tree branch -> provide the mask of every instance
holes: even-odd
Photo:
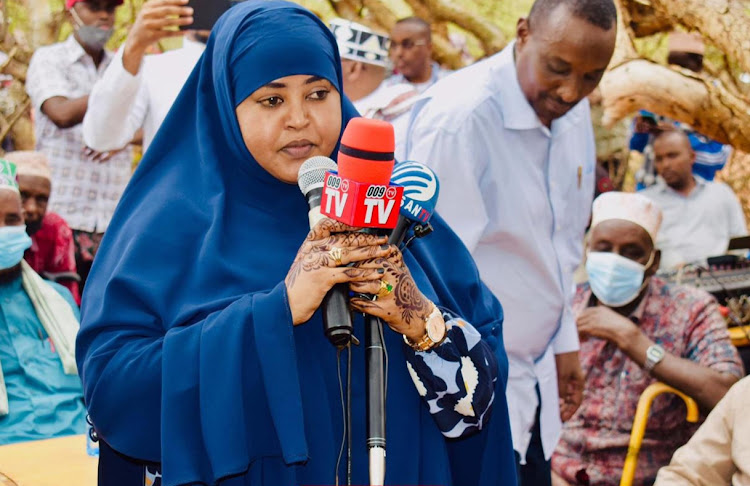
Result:
[[[750,18],[747,14],[745,4],[739,0],[647,0],[658,14],[699,32],[721,50],[727,54],[740,65],[743,71],[750,72]]]
[[[686,70],[671,69],[646,60],[639,59],[626,62],[607,72],[600,83],[600,88],[603,98],[604,115],[602,121],[606,126],[610,126],[627,115],[639,109],[646,109],[691,125],[696,131],[723,143],[728,143],[741,150],[750,151],[750,104],[727,90],[717,82]]]

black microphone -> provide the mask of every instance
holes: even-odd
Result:
[[[346,347],[354,339],[352,317],[348,303],[349,286],[345,284],[335,284],[322,300],[322,312],[324,332],[331,343],[338,348]],[[325,217],[320,212],[320,206],[323,192],[323,188],[326,172],[337,170],[337,164],[328,157],[317,156],[309,159],[303,163],[298,172],[298,184],[301,191],[305,196],[308,202],[309,208],[308,216],[311,229],[319,221]]]

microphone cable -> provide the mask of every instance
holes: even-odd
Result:
[[[347,344],[346,346],[337,348],[337,371],[341,404],[342,408],[342,420],[343,430],[341,444],[335,468],[334,479],[335,486],[339,486],[339,472],[342,458],[345,447],[347,450],[346,479],[347,486],[351,486],[352,479],[351,476],[352,469],[351,438],[351,374],[352,359],[351,344]],[[342,358],[341,354],[345,348],[347,351],[347,367],[346,390],[346,399],[344,395],[344,386],[342,378],[341,362]]]

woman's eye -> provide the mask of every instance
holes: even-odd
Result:
[[[263,106],[270,107],[274,107],[279,105],[284,102],[283,101],[280,97],[272,96],[273,97],[266,98],[260,101],[260,102]]]
[[[323,89],[320,90],[317,90],[312,93],[309,97],[310,99],[317,100],[322,100],[326,98],[330,91]]]

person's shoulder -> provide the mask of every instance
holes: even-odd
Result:
[[[736,199],[736,194],[732,188],[727,184],[721,181],[714,180],[712,181],[704,181],[704,183],[709,190],[716,193],[726,197],[731,197],[732,199]]]
[[[678,306],[687,307],[692,307],[697,304],[703,307],[712,303],[716,303],[716,299],[708,292],[697,287],[669,282],[660,277],[653,277],[656,287],[657,294],[661,297],[673,302]]]
[[[67,41],[57,43],[39,47],[34,52],[29,62],[32,65],[37,65],[40,63],[52,63],[50,62],[58,63],[67,58],[68,53],[66,47]]]
[[[423,105],[417,118],[427,120],[432,127],[457,130],[470,124],[472,120],[485,118],[488,111],[493,110],[493,100],[495,93],[492,88],[493,84],[499,81],[492,77],[493,68],[497,63],[492,61],[498,61],[494,57],[482,61],[454,72],[440,80],[426,91],[417,103]]]

